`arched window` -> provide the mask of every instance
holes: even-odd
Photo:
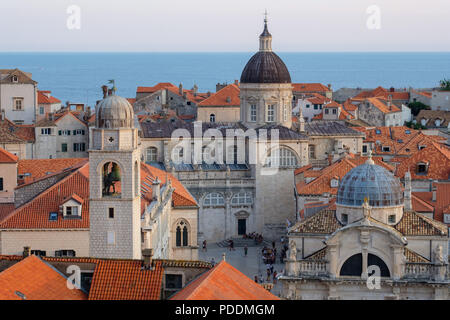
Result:
[[[179,164],[183,163],[184,157],[184,151],[183,147],[179,146],[178,146],[172,150],[172,159],[174,163]]]
[[[155,147],[150,147],[146,149],[146,162],[156,162],[157,160],[157,148]]]
[[[121,175],[120,168],[118,164],[114,162],[108,162],[103,165],[102,172],[102,183],[103,181],[102,190],[102,195],[104,196],[121,197]]]
[[[286,148],[281,148],[274,150],[270,153],[266,159],[266,166],[273,167],[288,167],[297,166],[297,159],[294,153],[290,150]]]
[[[189,228],[187,223],[183,220],[182,220],[177,223],[176,228],[176,243],[175,243],[177,247],[184,247],[189,245]]]
[[[232,202],[232,205],[248,205],[253,203],[253,200],[252,193],[248,192],[241,192],[239,193],[234,195],[231,202]]]
[[[224,205],[224,199],[222,195],[218,193],[210,193],[205,197],[204,201],[204,205],[207,206]]]
[[[213,123],[215,122],[215,114],[210,114],[210,122]]]
[[[360,253],[352,256],[345,261],[341,268],[340,272],[340,276],[355,276],[360,277],[362,273],[362,254]],[[390,273],[388,267],[382,259],[375,255],[368,253],[368,266],[377,265],[380,269],[381,277],[390,277]]]

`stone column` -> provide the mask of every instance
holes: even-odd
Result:
[[[338,262],[338,246],[335,244],[328,244],[328,260],[329,258],[328,265],[328,272],[331,278],[334,278],[338,276],[337,264]]]
[[[399,245],[393,245],[392,244],[391,249],[392,247],[393,259],[392,278],[396,280],[400,279],[403,275],[404,268],[405,262],[405,258],[403,252],[403,246]]]
[[[368,276],[367,272],[368,262],[368,244],[370,239],[370,235],[369,231],[365,231],[363,230],[362,229],[360,238],[362,251],[362,271],[361,278],[366,280]]]

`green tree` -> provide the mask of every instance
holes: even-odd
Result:
[[[411,113],[415,116],[416,116],[419,114],[420,110],[429,110],[431,109],[430,106],[424,104],[424,103],[417,101],[418,102],[413,102],[409,103],[408,107],[411,109]]]
[[[446,91],[450,91],[450,79],[443,78],[445,79],[441,80],[440,79],[440,84],[441,90]]]

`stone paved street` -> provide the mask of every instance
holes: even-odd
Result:
[[[263,262],[262,257],[262,246],[252,247],[248,247],[248,252],[247,257],[244,256],[244,247],[235,247],[235,250],[231,251],[226,247],[220,247],[215,243],[207,245],[207,252],[203,252],[200,245],[199,252],[199,259],[210,262],[213,257],[216,263],[221,262],[223,253],[225,253],[225,258],[227,262],[253,280],[255,275],[262,275],[266,281],[266,266]],[[281,243],[276,243],[277,251],[277,255],[276,264],[274,264],[274,270],[276,270],[278,274],[283,271],[285,265],[280,263],[279,254],[281,251]],[[281,288],[280,282],[278,280],[277,283],[274,287],[271,292],[279,297]],[[272,283],[272,277],[270,281]]]

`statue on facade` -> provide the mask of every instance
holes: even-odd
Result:
[[[438,245],[434,250],[434,262],[435,264],[444,265],[445,263],[445,261],[443,251],[443,247],[442,245]]]
[[[294,240],[291,240],[289,244],[289,259],[292,260],[296,260],[297,258],[297,251],[296,244]]]

